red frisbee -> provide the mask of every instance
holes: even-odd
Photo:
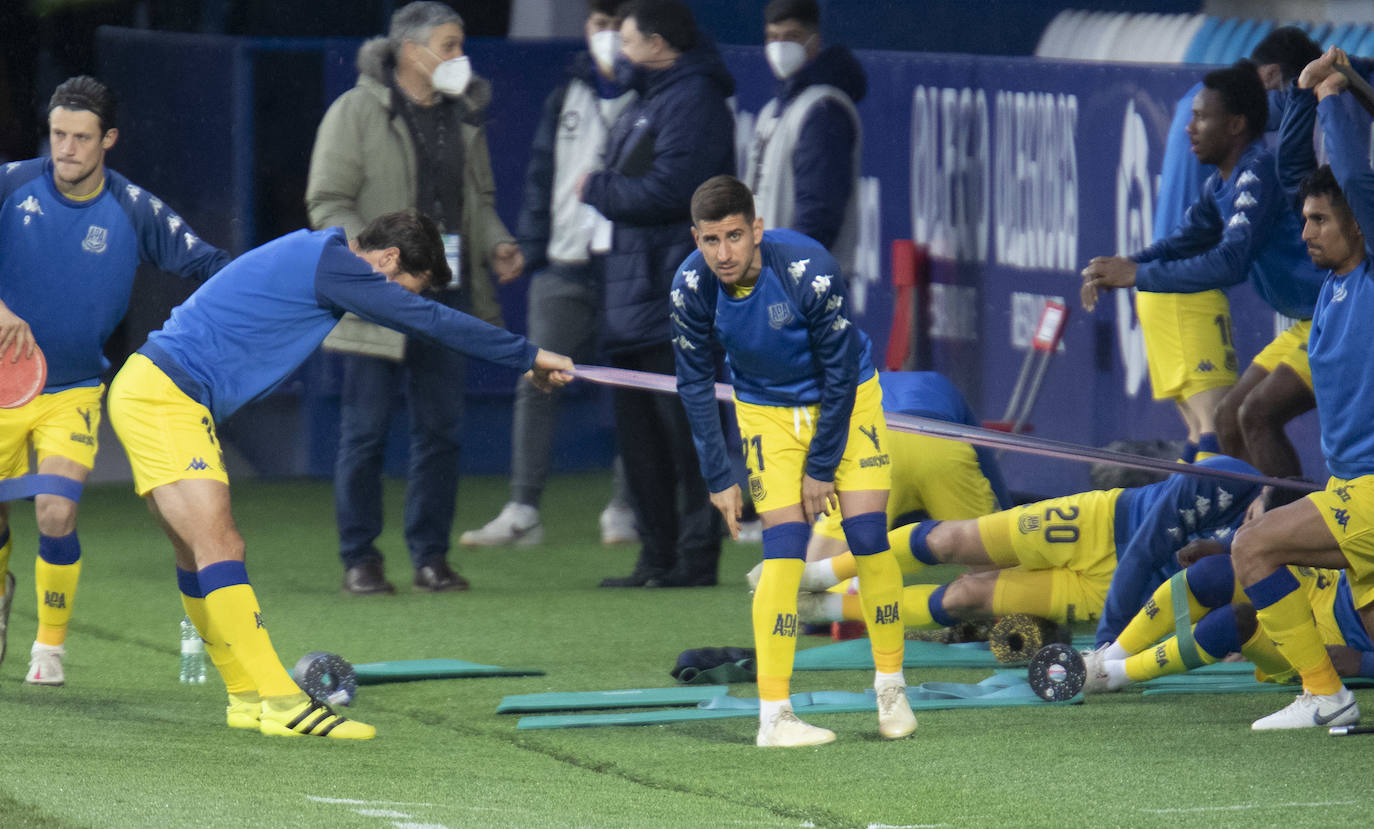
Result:
[[[35,345],[31,356],[14,360],[14,353],[19,344],[15,343],[0,356],[0,408],[9,409],[18,408],[32,401],[42,390],[46,382],[47,371],[45,358],[40,348]]]

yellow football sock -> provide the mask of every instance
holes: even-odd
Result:
[[[244,697],[257,697],[257,689],[250,675],[236,659],[220,633],[211,626],[204,598],[192,597],[182,593],[181,597],[183,606],[188,617],[193,623],[204,642],[206,651],[221,677],[229,694]]]
[[[913,523],[898,527],[888,533],[889,544],[902,575],[905,576],[914,574],[927,566],[916,558],[911,551],[910,544],[910,536],[921,524]]]
[[[204,599],[208,626],[222,637],[225,647],[230,648],[241,667],[251,678],[251,683],[264,698],[300,695],[301,691],[282,665],[264,625],[261,610],[253,590],[247,583],[238,583],[212,590]]]
[[[80,559],[70,564],[53,564],[40,557],[35,558],[35,587],[38,603],[38,627],[35,639],[37,643],[50,646],[62,645],[65,641],[81,567]]]
[[[1152,596],[1118,636],[1117,644],[1131,654],[1141,654],[1176,627],[1173,612],[1173,579],[1166,579],[1156,590]],[[1190,621],[1195,623],[1208,613],[1209,609],[1200,604],[1188,588],[1187,593]]]
[[[944,626],[934,620],[929,609],[929,602],[932,594],[943,585],[932,584],[918,584],[905,587],[902,596],[902,611],[906,628],[924,630],[938,629]]]
[[[1305,590],[1295,589],[1263,608],[1256,608],[1262,630],[1267,633],[1277,650],[1302,676],[1304,689],[1312,694],[1329,695],[1337,693],[1343,685],[1328,655],[1315,623]]]
[[[1293,668],[1279,651],[1263,628],[1257,628],[1254,634],[1241,646],[1241,653],[1256,666],[1257,674],[1269,677],[1278,677],[1292,672]]]
[[[1188,670],[1182,658],[1177,637],[1172,636],[1153,648],[1136,653],[1125,660],[1124,665],[1126,675],[1134,682],[1140,682],[1166,675],[1180,674]],[[1203,665],[1217,662],[1217,658],[1208,653],[1204,648],[1198,647],[1196,652]]]
[[[753,598],[752,621],[755,641],[758,691],[760,700],[776,701],[788,699],[795,651],[798,624],[796,600],[804,564],[804,560],[792,558],[764,559],[762,572]]]
[[[855,562],[855,556],[850,552],[845,552],[829,559],[835,575],[839,582],[835,587],[845,587],[843,583],[859,574]]]
[[[902,591],[901,573],[894,557],[889,551],[854,557],[859,571],[860,599],[870,640],[876,671],[882,673],[899,673],[903,668],[904,630],[900,611]]]

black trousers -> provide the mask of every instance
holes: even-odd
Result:
[[[617,388],[614,393],[617,445],[624,464],[629,493],[643,544],[634,573],[653,579],[671,574],[681,580],[716,576],[724,529],[723,519],[709,501],[709,493],[700,470],[685,410],[676,394]],[[671,375],[675,372],[673,346],[669,342],[611,356],[614,367]]]

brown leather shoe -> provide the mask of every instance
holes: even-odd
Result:
[[[453,570],[447,562],[442,560],[432,564],[423,565],[416,570],[414,581],[414,585],[417,590],[425,592],[439,592],[462,591],[468,590],[470,586],[469,582]]]
[[[385,579],[382,562],[373,560],[364,562],[346,569],[343,581],[342,592],[346,594],[357,595],[388,595],[396,593],[394,586]]]

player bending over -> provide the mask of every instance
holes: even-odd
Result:
[[[1236,480],[1176,473],[1164,481],[1142,487],[1088,492],[1042,501],[971,520],[924,522],[895,529],[888,537],[904,576],[938,564],[960,564],[973,569],[945,585],[915,584],[902,593],[906,626],[922,630],[1016,613],[1029,614],[1065,623],[1098,620],[1097,641],[1108,642],[1129,622],[1157,585],[1179,570],[1174,554],[1194,538],[1227,538],[1243,520],[1247,506],[1261,491],[1258,485]],[[844,555],[807,564],[801,583],[803,591],[822,591],[857,574],[851,557]],[[801,601],[803,621],[813,622],[855,618],[851,596],[817,592]],[[1212,456],[1197,466],[1257,474],[1249,465],[1226,456]]]
[[[1218,662],[1229,654],[1239,652],[1256,665],[1256,677],[1262,681],[1282,683],[1296,679],[1297,672],[1258,625],[1255,611],[1236,582],[1230,554],[1206,556],[1163,583],[1116,640],[1086,655],[1085,693],[1113,692],[1128,685]],[[1341,676],[1374,676],[1374,643],[1353,603],[1349,580],[1343,571],[1289,566],[1288,571],[1296,579],[1316,621],[1318,631]]]
[[[994,453],[961,441],[888,430],[886,441],[891,460],[892,484],[887,504],[887,527],[895,527],[902,517],[918,511],[935,520],[972,519],[1012,505]],[[885,411],[919,416],[972,426],[981,425],[963,397],[950,381],[939,372],[881,372],[879,379]],[[814,523],[807,551],[808,562],[830,557],[848,551],[839,513],[830,512]]]
[[[672,282],[671,307],[678,389],[689,417],[701,467],[715,505],[737,539],[742,508],[741,488],[733,482],[714,394],[713,340],[723,346],[733,375],[737,413],[752,498],[763,525],[763,567],[753,606],[760,712],[759,747],[828,744],[835,734],[800,721],[792,710],[789,693],[797,630],[797,594],[813,516],[840,510],[842,527],[863,578],[862,602],[873,649],[880,735],[892,739],[908,736],[917,725],[906,698],[902,666],[904,643],[900,609],[901,579],[886,537],[890,465],[879,384],[870,356],[871,342],[845,315],[846,290],[838,264],[820,244],[791,230],[764,230],[749,189],[732,176],[716,176],[703,183],[692,196],[691,211],[697,250],[684,261]]]
[[[229,486],[215,425],[246,404],[269,393],[317,348],[345,311],[472,356],[526,371],[539,386],[563,385],[573,364],[565,357],[538,349],[522,338],[416,294],[446,285],[452,277],[435,223],[413,210],[379,216],[350,243],[341,228],[291,233],[238,257],[173,311],[169,321],[131,357],[112,382],[109,397],[110,419],[130,461],[136,487],[172,542],[184,608],[200,634],[228,692],[227,725],[273,735],[369,739],[376,733],[372,726],[344,718],[302,692],[283,667],[273,647],[245,566],[245,546],[231,515]]]

